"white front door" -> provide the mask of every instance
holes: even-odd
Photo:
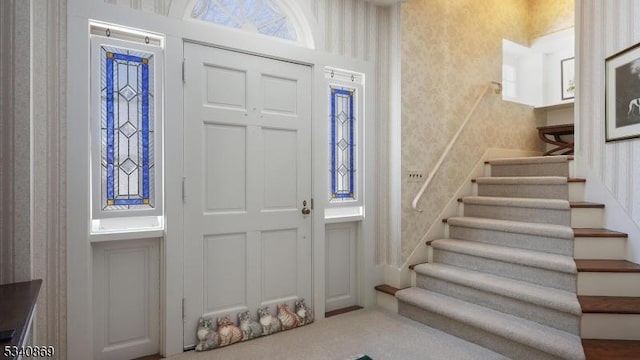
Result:
[[[310,209],[311,185],[311,67],[200,45],[185,43],[184,142],[185,205],[184,210],[184,290],[185,304],[184,347],[194,345],[198,317],[231,315],[233,322],[238,312],[248,310],[255,316],[258,307],[269,306],[273,312],[277,303],[287,302],[291,307],[295,299],[302,297],[311,305],[311,215],[302,214],[303,207]]]

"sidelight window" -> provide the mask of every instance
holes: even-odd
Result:
[[[91,107],[91,172],[92,232],[127,230],[161,226],[162,204],[162,67],[163,53],[161,37],[108,25],[91,24],[91,85],[90,89]]]

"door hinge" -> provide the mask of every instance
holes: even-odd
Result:
[[[312,197],[310,200],[310,207],[312,211],[314,208],[314,200]]]
[[[186,318],[186,299],[184,298],[182,298],[182,318],[184,322]]]
[[[182,197],[183,203],[186,203],[186,177],[183,177],[182,180]]]
[[[183,83],[186,83],[186,78],[185,71],[186,73],[185,66],[185,61],[187,60],[183,59],[182,64],[182,79]]]

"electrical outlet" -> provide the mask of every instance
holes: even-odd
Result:
[[[425,179],[422,170],[416,169],[409,169],[408,172],[408,182],[423,182]]]

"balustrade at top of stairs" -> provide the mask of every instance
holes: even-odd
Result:
[[[623,263],[626,235],[603,229],[604,205],[583,202],[584,180],[571,178],[570,156],[555,156],[502,159],[489,161],[491,176],[476,179],[474,186],[475,195],[461,198],[460,215],[446,220],[447,238],[430,240],[431,254],[428,263],[415,265],[416,285],[396,292],[399,313],[512,358],[525,359],[586,359],[601,359],[603,346],[610,344],[612,349],[626,348],[634,359],[640,358],[640,266],[629,262]],[[615,359],[625,359],[617,352]]]

